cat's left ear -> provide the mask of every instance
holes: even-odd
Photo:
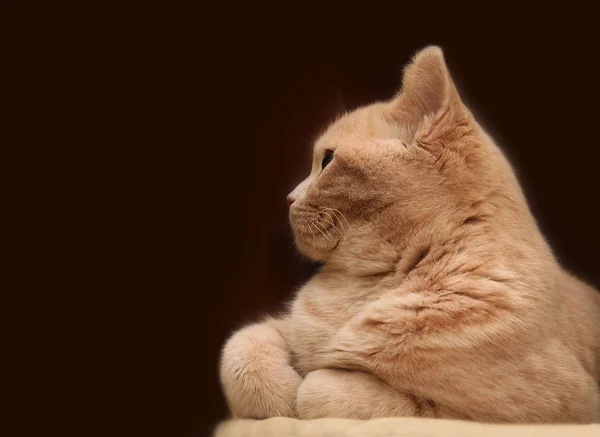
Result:
[[[404,69],[402,88],[395,98],[390,102],[388,117],[397,122],[401,122],[416,127],[431,123],[445,112],[461,106],[461,101],[446,64],[441,47],[431,46],[420,51],[409,65]]]

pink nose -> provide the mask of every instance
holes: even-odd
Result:
[[[288,194],[287,199],[288,206],[290,206],[294,203],[296,199],[292,197],[289,195]]]

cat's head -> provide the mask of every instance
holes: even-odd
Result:
[[[447,68],[440,47],[428,47],[418,53],[404,72],[402,89],[392,100],[360,108],[337,119],[315,143],[311,174],[289,194],[290,219],[298,248],[306,255],[318,261],[328,261],[344,248],[360,249],[361,245],[391,239],[429,221],[455,214],[458,221],[468,218],[467,203],[475,201],[486,181],[494,178],[492,154],[498,153],[475,121],[461,100]],[[377,251],[377,247],[370,247],[370,251]]]

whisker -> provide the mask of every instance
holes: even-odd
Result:
[[[350,224],[349,223],[342,212],[336,209],[332,208],[324,208],[327,210],[331,211],[335,214],[336,213],[340,213],[338,214],[342,217],[346,224],[348,228],[350,228]]]
[[[327,231],[327,230],[322,224],[315,222],[313,222],[313,223],[318,231],[319,230],[324,237],[331,241],[334,241],[331,237]],[[321,226],[324,229],[322,230],[321,231]],[[325,230],[325,232],[322,231]],[[325,233],[326,232],[328,233]]]
[[[339,229],[335,225],[333,217],[327,212],[325,211],[321,211],[321,213],[326,214],[329,218],[329,220],[325,219],[329,224],[331,224],[334,229],[339,233],[341,233]]]
[[[315,237],[315,236],[312,229],[312,225],[309,221],[308,226],[309,230],[313,238]]]
[[[337,210],[335,210],[331,208],[323,208],[326,210],[331,211],[340,222],[341,223],[343,224],[341,218],[340,220],[340,215],[341,213]]]
[[[323,226],[325,229],[326,234],[331,237],[331,241],[335,241],[335,237],[331,234],[329,228],[325,228],[324,224]]]
[[[315,230],[316,228],[325,238],[326,236],[322,230],[318,227],[316,223],[311,223],[315,226]]]

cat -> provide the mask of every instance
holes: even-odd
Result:
[[[310,419],[325,417],[364,419],[388,416],[411,416],[462,419],[489,422],[592,422],[598,419],[600,367],[600,293],[561,268],[537,226],[515,175],[505,157],[462,102],[439,47],[431,46],[420,51],[404,71],[402,89],[393,99],[357,109],[337,119],[315,143],[311,174],[288,197],[290,221],[299,251],[322,264],[319,272],[300,289],[285,315],[243,327],[228,339],[222,352],[219,377],[233,417],[260,418],[283,416]]]

